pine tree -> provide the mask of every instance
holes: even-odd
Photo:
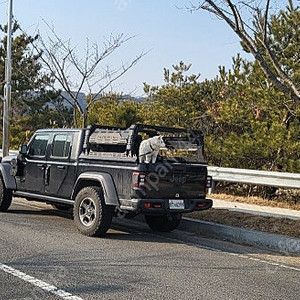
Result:
[[[224,68],[220,68],[220,78],[222,78],[223,89],[223,93],[215,96],[218,99],[213,108],[209,110],[211,120],[214,124],[213,129],[207,137],[207,154],[211,164],[221,166],[243,168],[296,172],[300,172],[300,163],[298,158],[298,154],[300,150],[299,138],[300,134],[299,113],[299,107],[293,111],[298,111],[298,116],[290,117],[291,108],[283,100],[285,95],[273,88],[269,81],[267,80],[257,63],[250,63],[238,57],[234,60],[232,69],[226,72]],[[219,78],[217,83],[220,84]]]
[[[20,27],[16,21],[13,26],[12,53],[12,90],[11,133],[11,147],[16,148],[23,142],[29,138],[32,132],[39,128],[52,126],[51,120],[56,120],[56,123],[62,123],[62,125],[66,125],[68,117],[69,112],[64,108],[59,111],[53,105],[59,101],[59,94],[53,92],[48,89],[51,77],[43,71],[40,61],[40,54],[35,53],[31,46],[33,41],[37,39],[37,36],[33,37],[20,32]],[[5,63],[7,39],[5,35],[0,44],[0,75],[1,77],[0,94],[3,95],[3,89],[5,81]],[[3,33],[6,33],[7,26],[0,26]],[[52,108],[46,105],[52,102]]]
[[[139,123],[143,120],[140,115],[140,104],[130,99],[122,99],[122,95],[110,93],[100,99],[96,101],[90,106],[90,110],[88,116],[88,124],[96,124],[108,126],[117,126],[123,128],[128,128],[131,124]]]
[[[145,83],[144,84],[144,90],[148,98],[147,102],[143,106],[145,122],[150,123],[154,123],[157,125],[183,127],[190,126],[194,127],[195,121],[203,111],[201,103],[199,101],[201,98],[201,92],[198,80],[201,74],[195,75],[194,74],[188,75],[187,74],[190,70],[191,65],[187,65],[182,61],[177,65],[173,65],[173,70],[171,73],[169,69],[164,68],[164,78],[165,84],[161,86],[151,86]]]

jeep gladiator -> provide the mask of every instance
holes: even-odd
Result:
[[[173,231],[179,224],[183,213],[208,209],[212,206],[212,200],[206,198],[206,190],[211,179],[207,174],[207,165],[204,159],[204,139],[201,131],[136,124],[126,129],[113,127],[92,125],[84,129],[41,129],[36,131],[27,145],[21,145],[18,155],[4,157],[0,165],[0,212],[8,210],[14,196],[22,197],[28,200],[41,201],[52,205],[59,209],[68,209],[73,207],[74,222],[81,233],[90,236],[102,236],[110,228],[113,216],[133,217],[138,214],[144,214],[146,222],[153,231]],[[163,136],[165,147],[160,150],[155,163],[139,163],[139,146],[142,140],[153,137],[158,135]]]

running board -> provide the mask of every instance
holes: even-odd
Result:
[[[37,201],[50,202],[58,203],[63,204],[73,205],[74,203],[74,201],[72,200],[61,198],[54,197],[45,195],[35,194],[34,194],[27,192],[25,192],[17,191],[13,193],[13,196],[17,196],[27,198],[33,199]]]

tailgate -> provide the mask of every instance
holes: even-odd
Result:
[[[173,199],[177,198],[184,199],[194,199],[205,198],[207,174],[207,167],[202,165],[180,164],[171,164],[167,165],[162,163],[160,164],[149,164],[145,175],[144,198],[153,199]]]

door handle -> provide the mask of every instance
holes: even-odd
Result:
[[[37,164],[37,168],[38,167],[42,169],[46,168],[45,167],[45,165],[43,164]]]
[[[44,183],[45,185],[49,185],[50,170],[50,166],[48,165],[49,166],[45,167],[44,179]]]
[[[60,165],[56,167],[59,169],[65,169],[65,166]]]

